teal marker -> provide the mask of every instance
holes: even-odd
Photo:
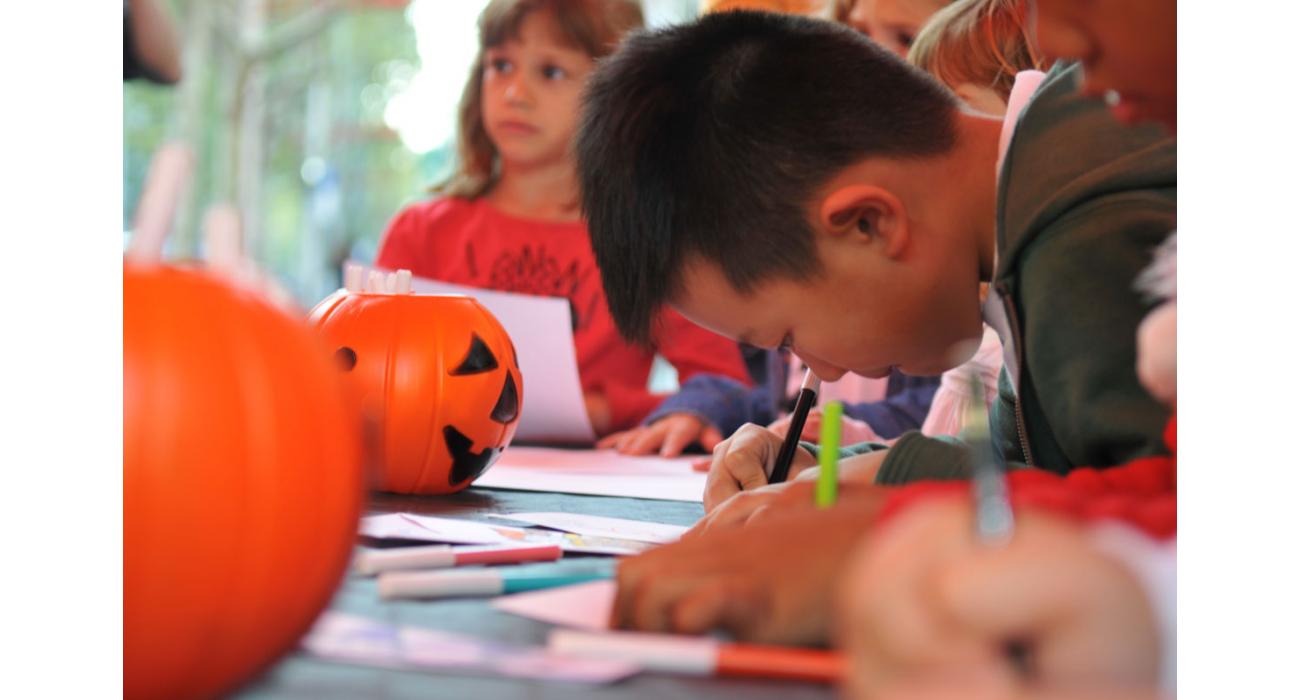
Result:
[[[819,459],[820,468],[815,491],[815,506],[823,509],[833,506],[837,498],[838,478],[838,462],[843,404],[838,401],[832,401],[823,406]]]
[[[379,592],[383,599],[413,598],[480,597],[548,589],[613,578],[614,566],[566,567],[562,565],[541,568],[534,566],[498,567],[452,571],[423,571],[382,573],[379,577]]]

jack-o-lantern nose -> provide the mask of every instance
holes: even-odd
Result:
[[[519,404],[518,391],[512,374],[507,370],[505,383],[498,400],[490,415],[494,421],[504,424],[510,423],[518,416]]]

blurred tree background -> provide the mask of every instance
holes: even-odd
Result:
[[[123,231],[128,233],[152,154],[164,143],[180,140],[193,150],[196,165],[165,253],[170,260],[202,256],[202,223],[209,206],[234,203],[241,215],[245,252],[280,281],[301,304],[308,307],[340,285],[340,267],[347,258],[371,261],[386,223],[405,203],[426,196],[427,188],[449,172],[454,160],[454,109],[476,49],[476,19],[486,0],[170,0],[166,3],[181,46],[184,76],[178,85],[168,87],[133,81],[124,84],[124,180]],[[657,25],[693,17],[697,0],[651,0],[644,2],[648,22]]]

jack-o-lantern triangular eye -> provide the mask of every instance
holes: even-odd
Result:
[[[512,374],[507,369],[505,382],[497,402],[489,416],[498,423],[506,424],[518,418],[519,400],[518,391]]]
[[[451,374],[457,376],[475,374],[491,371],[498,367],[498,362],[494,355],[483,340],[476,334],[472,334],[471,345],[466,356]]]

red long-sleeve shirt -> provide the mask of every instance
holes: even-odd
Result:
[[[1118,466],[1103,469],[1089,468],[1076,469],[1064,476],[1036,469],[1015,470],[1007,476],[1013,507],[1047,510],[1085,521],[1118,520],[1134,526],[1157,538],[1167,538],[1175,535],[1177,528],[1176,471],[1176,414],[1168,422],[1163,436],[1171,454],[1141,458]],[[938,497],[968,497],[970,486],[966,481],[930,481],[899,487],[890,496],[879,516],[878,523],[891,518],[914,504]]]
[[[584,391],[603,393],[611,408],[611,430],[622,430],[636,425],[658,405],[665,396],[648,392],[647,383],[654,353],[623,341],[607,309],[602,285],[584,222],[542,222],[515,217],[497,210],[484,199],[443,198],[408,206],[392,220],[382,242],[375,264],[388,269],[408,269],[416,276],[481,288],[536,295],[568,298],[571,306],[577,362]],[[660,353],[676,367],[681,383],[703,372],[734,378],[748,385],[750,381],[736,343],[697,326],[673,311],[665,311],[655,343]]]

